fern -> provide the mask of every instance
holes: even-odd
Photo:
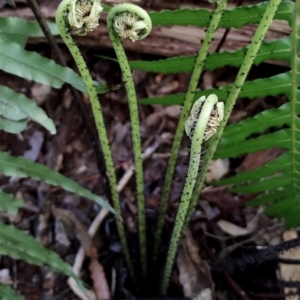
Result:
[[[50,133],[55,134],[56,132],[55,126],[53,121],[49,118],[47,116],[43,109],[42,109],[34,102],[28,99],[25,95],[17,93],[10,89],[4,86],[0,86],[0,129],[13,133],[19,133],[12,129],[16,128],[11,125],[6,123],[10,121],[19,124],[23,124],[28,117],[35,121],[44,127],[49,130]]]
[[[149,72],[157,72],[167,74],[186,72],[192,72],[193,67],[196,56],[183,56],[179,57],[175,57],[154,61],[131,61],[130,65],[133,69],[142,70]],[[255,57],[254,64],[257,65],[266,60],[280,60],[289,63],[291,48],[291,35],[280,39],[263,43],[257,56]],[[230,66],[237,67],[241,65],[245,52],[247,48],[241,48],[232,52],[225,51],[220,53],[213,53],[209,54],[204,64],[204,70],[212,71],[225,66]]]
[[[252,205],[268,205],[265,213],[286,219],[287,227],[299,226],[300,223],[296,217],[300,210],[298,203],[298,184],[300,180],[297,175],[300,170],[297,169],[300,159],[297,148],[299,139],[300,125],[298,117],[299,107],[297,100],[299,93],[297,89],[300,81],[299,62],[295,55],[291,58],[291,53],[297,53],[295,49],[299,49],[300,41],[297,32],[296,16],[293,16],[294,6],[293,1],[282,1],[279,7],[274,19],[287,21],[293,31],[291,35],[280,39],[264,42],[253,62],[257,65],[270,59],[283,61],[291,66],[291,71],[285,72],[269,78],[263,78],[245,82],[238,97],[252,99],[257,97],[274,96],[285,94],[290,101],[275,109],[269,109],[238,123],[227,126],[222,137],[214,158],[234,158],[240,155],[268,149],[272,147],[280,147],[286,151],[283,155],[263,167],[220,180],[216,185],[234,185],[230,190],[238,194],[259,193],[258,197],[249,204]],[[194,56],[184,56],[154,61],[131,61],[131,68],[154,72],[171,73],[190,72],[193,66]],[[165,26],[176,23],[184,22],[185,25],[205,26],[209,16],[205,10],[191,11],[187,9],[180,15],[181,11],[173,12],[152,13],[153,23]],[[267,2],[247,7],[235,8],[224,13],[224,17],[220,23],[220,27],[234,27],[239,28],[248,23],[257,24],[260,20],[256,15],[261,15],[266,7]],[[205,70],[212,70],[226,66],[238,67],[241,63],[247,48],[242,48],[232,52],[213,53],[208,56],[204,66]],[[181,105],[185,94],[177,94],[168,96],[148,98],[140,100],[140,104],[144,105],[153,104],[172,105],[176,104]],[[200,91],[195,94],[194,100],[204,95],[216,94],[219,99],[225,101],[232,85],[226,85],[219,88]],[[187,16],[185,21],[178,16]],[[178,15],[175,21],[171,16]],[[165,16],[164,21],[159,17]],[[254,139],[253,135],[259,136]]]
[[[291,86],[291,72],[286,72],[264,79],[257,79],[253,81],[246,81],[239,95],[242,98],[247,98],[252,99],[258,97],[262,98],[269,95],[272,96],[276,96],[280,94],[286,94],[290,92]],[[143,105],[152,105],[156,104],[167,105],[182,105],[184,97],[184,93],[178,93],[180,94],[170,95],[166,96],[141,99],[139,103]],[[226,101],[227,97],[232,85],[226,85],[216,89],[208,89],[204,91],[197,92],[196,91],[194,101],[203,95],[207,96],[210,94],[216,94],[220,100]]]
[[[15,121],[4,118],[5,117],[0,117],[0,130],[2,130],[11,133],[15,133],[13,134],[19,133],[25,129],[27,124],[26,120]]]
[[[18,295],[12,288],[6,285],[0,283],[0,291],[1,299],[4,300],[22,300],[23,298]]]
[[[4,255],[8,255],[16,259],[22,259],[32,264],[42,266],[40,265],[47,264],[52,269],[65,275],[74,278],[80,286],[84,289],[82,284],[79,278],[75,275],[71,266],[60,258],[58,254],[45,248],[43,245],[38,242],[32,237],[17,229],[11,225],[6,225],[0,221],[0,253]]]
[[[0,69],[9,73],[57,88],[61,88],[64,83],[69,83],[82,92],[86,91],[81,77],[71,69],[58,65],[53,61],[43,57],[34,52],[29,52],[23,49],[29,36],[42,36],[41,30],[36,22],[29,22],[20,18],[0,18],[0,44]],[[0,254],[8,255],[16,259],[21,259],[29,263],[41,266],[46,263],[51,269],[74,279],[83,291],[85,290],[83,284],[79,278],[73,271],[70,265],[62,260],[56,253],[47,249],[32,237],[12,226],[0,222]],[[45,128],[52,134],[57,133],[54,123],[39,106],[24,95],[16,92],[5,86],[0,86],[0,129],[12,133],[18,133],[25,129],[28,119],[35,121]],[[59,186],[69,191],[94,201],[115,214],[115,210],[104,199],[94,194],[63,175],[40,164],[34,163],[21,157],[14,157],[4,152],[0,152],[0,171],[3,175],[17,177],[29,177]],[[0,210],[10,214],[16,214],[19,207],[23,205],[23,201],[0,190]],[[22,299],[10,287],[0,284],[0,299]],[[94,82],[98,94],[108,90],[104,85]],[[53,34],[57,34],[56,24],[48,23]]]
[[[12,214],[16,214],[18,210],[19,207],[23,205],[23,201],[14,197],[13,196],[13,195],[5,193],[5,192],[0,189],[0,211],[3,211]]]
[[[206,9],[202,9],[192,10],[187,8],[185,9],[181,9],[174,11],[165,10],[161,12],[153,12],[149,14],[152,20],[153,26],[157,26],[182,25],[182,26],[191,25],[197,26],[202,28],[207,26],[213,13]],[[218,26],[218,28],[240,28],[247,24],[258,24],[261,20],[261,16],[267,8],[268,1],[254,5],[245,7],[239,7],[224,11],[223,17]],[[291,26],[293,18],[292,11],[293,13],[293,2],[288,0],[289,1],[282,1],[278,8],[274,19],[281,20],[287,20]]]
[[[39,83],[51,86],[55,88],[61,88],[64,83],[68,83],[70,84],[80,91],[86,92],[84,84],[80,76],[71,69],[69,68],[60,66],[53,61],[41,56],[37,53],[24,50],[19,44],[11,42],[1,43],[0,52],[0,69],[8,73],[12,74],[35,81]],[[108,91],[107,87],[96,82],[94,82],[98,93],[104,93]]]
[[[299,61],[298,57],[299,49],[299,39],[298,32],[299,28],[297,21],[299,10],[299,1],[296,1],[293,27],[293,31],[290,42],[290,46],[292,55],[290,60],[291,72],[291,84],[288,89],[284,91],[290,102],[283,105],[280,108],[267,110],[254,117],[243,121],[238,124],[234,124],[227,127],[227,134],[224,134],[223,141],[216,154],[216,157],[235,157],[242,153],[248,153],[255,152],[261,149],[267,149],[275,146],[279,146],[287,151],[278,158],[264,166],[250,171],[244,172],[222,180],[216,183],[218,185],[231,184],[236,185],[230,189],[233,192],[242,194],[255,193],[262,193],[249,205],[267,205],[266,213],[280,218],[284,218],[288,227],[296,227],[300,224],[298,215],[300,211],[299,204],[299,189],[298,185],[300,180],[299,160],[300,161],[298,145],[300,137],[299,106]],[[278,130],[272,133],[266,134],[265,130],[275,126]],[[249,137],[254,133],[262,134],[256,139]],[[242,135],[237,134],[237,139],[234,134],[240,131],[244,131]],[[279,129],[284,125],[290,127],[286,129]],[[238,151],[237,142],[241,146]]]
[[[6,17],[4,18],[0,18],[0,26],[1,30],[0,35],[0,41],[17,43],[21,46],[24,47],[26,43],[28,37],[40,37],[44,35],[37,22],[33,21],[27,21],[26,19],[14,17]],[[54,23],[48,21],[48,26],[53,34],[58,34],[58,30]]]
[[[299,11],[299,1],[282,1],[275,15],[274,19],[287,21],[293,31],[291,35],[272,41],[264,42],[254,60],[254,64],[258,65],[270,59],[283,61],[291,66],[291,70],[268,78],[262,78],[245,82],[239,95],[250,99],[272,95],[286,94],[290,101],[275,109],[266,110],[252,118],[227,126],[213,158],[234,158],[240,155],[280,146],[285,153],[263,167],[220,180],[216,185],[230,185],[229,191],[240,194],[257,193],[257,197],[249,205],[267,205],[266,213],[285,219],[287,226],[299,226],[298,216],[300,211],[299,200],[300,162],[298,140],[300,140],[300,121],[298,117],[300,110],[297,100],[299,96],[300,67],[297,55],[300,45],[296,20],[297,12],[293,17],[293,10]],[[13,36],[16,30],[10,30],[9,23],[12,27],[15,22],[25,22],[20,19],[0,19],[0,26],[7,28],[0,33],[0,68],[6,72],[58,88],[66,82],[83,92],[87,91],[80,76],[70,69],[62,67],[36,53],[27,51],[23,49],[28,35],[40,34],[34,24],[24,23],[27,28],[21,31],[21,37]],[[31,237],[11,226],[0,223],[0,252],[38,265],[48,263],[51,268],[69,276],[74,276],[70,267],[54,253],[44,248]],[[13,157],[6,153],[0,152],[0,171],[7,176],[29,177],[62,187],[69,191],[77,193],[111,209],[103,199],[93,194],[57,172],[50,171],[44,166],[33,163],[20,157]],[[1,109],[6,118],[0,117],[0,128],[16,134],[24,129],[28,117],[41,124],[53,133],[55,129],[45,114],[34,107],[38,114],[38,118],[29,107],[28,99],[18,102],[23,96],[18,94],[10,94],[10,99],[15,98],[15,102],[6,102],[0,98],[5,105]],[[182,9],[173,11],[151,12],[152,25],[168,26],[173,25],[207,27],[213,13],[206,9]],[[259,24],[269,2],[226,10],[218,26],[220,28],[240,28],[247,24]],[[184,56],[155,61],[130,61],[131,68],[154,72],[169,73],[191,72],[194,67],[195,56]],[[204,64],[204,70],[213,70],[226,66],[240,67],[248,48],[242,48],[235,51],[209,54]],[[183,104],[185,93],[139,100],[142,105],[155,104],[170,105]],[[0,191],[0,209],[10,213],[15,213],[22,202],[10,195]],[[225,101],[233,85],[226,85],[221,88],[195,92],[194,101],[202,96],[216,94],[219,99]],[[11,299],[18,299],[9,288],[0,285],[0,292],[11,294]],[[100,93],[107,91],[107,87],[94,83]],[[0,86],[0,94],[14,92]],[[16,116],[13,111],[17,108],[20,114]],[[109,7],[104,8],[109,11]]]
[[[0,152],[0,172],[7,176],[23,177],[30,177],[38,180],[42,180],[48,183],[63,187],[65,189],[71,192],[74,192],[81,196],[86,197],[94,201],[104,207],[115,213],[115,210],[103,199],[80,186],[76,183],[70,179],[57,172],[50,169],[40,164],[33,162],[22,157],[14,157],[4,152]]]

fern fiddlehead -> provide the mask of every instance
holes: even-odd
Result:
[[[151,20],[147,12],[141,8],[133,4],[118,4],[109,11],[107,19],[107,25],[110,37],[125,81],[125,86],[127,93],[130,115],[132,130],[132,135],[134,159],[136,178],[137,199],[138,213],[138,224],[140,252],[140,256],[143,275],[146,275],[147,265],[147,254],[145,206],[142,158],[141,142],[139,124],[139,118],[136,93],[130,67],[120,39],[124,39],[128,38],[133,42],[143,39],[148,35],[152,28]]]
[[[218,102],[218,99],[216,95],[212,94],[206,98],[205,95],[196,101],[192,108],[190,115],[185,124],[186,134],[191,138],[191,151],[187,176],[179,206],[171,239],[162,283],[162,294],[166,294],[175,257],[185,223],[186,214],[189,207],[190,201],[196,181],[199,170],[202,146],[203,143],[216,133],[218,126],[224,115],[224,106],[223,102]]]
[[[187,118],[193,102],[196,89],[198,85],[199,78],[202,72],[204,64],[206,58],[215,32],[221,19],[222,15],[227,3],[227,0],[221,0],[218,5],[213,15],[206,34],[198,53],[194,66],[187,93],[186,93],[180,118],[176,130],[170,156],[167,167],[160,205],[158,219],[155,233],[154,254],[154,261],[157,259],[158,251],[161,240],[164,218],[167,207],[169,192],[171,188],[172,179],[179,150],[184,130],[184,124]]]
[[[97,27],[102,8],[99,0],[63,0],[57,8],[56,17],[56,22],[61,36],[72,55],[76,63],[85,85],[89,96],[94,118],[106,165],[111,192],[113,204],[117,214],[121,215],[121,209],[118,192],[117,191],[117,183],[112,156],[110,148],[107,134],[103,117],[102,110],[94,84],[85,62],[77,46],[72,38],[71,33],[76,33],[82,35],[84,35],[92,31]],[[134,271],[132,262],[129,253],[124,226],[121,220],[117,216],[116,220],[119,237],[126,262],[131,276],[134,278]]]

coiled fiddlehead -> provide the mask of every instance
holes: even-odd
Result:
[[[146,37],[151,30],[152,26],[151,20],[147,12],[141,8],[133,4],[120,4],[113,7],[108,13],[107,24],[109,35],[118,59],[124,79],[127,93],[131,121],[134,159],[136,176],[138,216],[139,237],[140,251],[140,256],[143,275],[146,275],[147,269],[147,250],[146,231],[145,208],[144,186],[143,179],[143,175],[141,142],[139,124],[139,120],[137,100],[135,88],[130,67],[120,39],[128,38],[134,42]]]
[[[103,117],[102,110],[94,84],[85,62],[77,46],[72,38],[71,33],[75,33],[83,35],[88,33],[97,27],[102,8],[99,0],[63,0],[58,7],[56,14],[56,21],[60,34],[70,51],[76,63],[87,90],[89,96],[92,109],[106,165],[113,203],[114,208],[119,215],[121,214],[121,209],[118,192],[117,191],[117,183],[111,151],[105,126]],[[124,255],[130,274],[134,279],[134,271],[130,256],[125,233],[124,226],[121,220],[117,216],[116,220],[119,237]]]
[[[75,1],[70,1],[70,9],[67,18],[69,24],[69,28],[70,32],[74,34],[85,35],[91,32],[98,27],[98,22],[101,13],[103,9],[99,1],[83,0],[79,0]]]
[[[162,283],[162,294],[166,294],[175,257],[185,223],[186,214],[189,207],[190,201],[198,174],[200,164],[201,152],[203,143],[216,133],[218,127],[224,116],[224,106],[222,102],[218,102],[217,96],[213,94],[207,97],[204,96],[197,100],[193,106],[190,115],[185,124],[186,133],[190,138],[192,142],[191,145],[191,151],[187,176],[179,206],[171,239]]]

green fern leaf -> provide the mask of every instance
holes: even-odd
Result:
[[[28,20],[24,18],[14,17],[1,17],[0,22],[1,34],[5,34],[14,36],[37,37],[41,37],[45,36],[39,25],[38,22],[34,21],[28,21]],[[55,23],[51,22],[47,22],[48,25],[50,30],[53,35],[58,35],[59,33],[58,29]]]
[[[182,56],[153,61],[131,61],[130,65],[133,69],[159,73],[170,74],[185,72],[191,72],[193,69],[196,56]],[[291,45],[290,37],[285,37],[285,38],[263,43],[256,58],[255,56],[254,64],[257,65],[267,60],[275,60],[284,61],[288,63],[290,59]],[[212,70],[226,66],[231,66],[236,67],[240,66],[243,60],[245,52],[248,48],[241,48],[233,52],[229,52],[225,51],[220,53],[213,53],[208,55],[204,64],[204,70]]]
[[[278,201],[266,208],[264,212],[268,215],[273,216],[275,216],[280,219],[284,219],[286,227],[290,228],[294,228],[299,226],[299,218],[300,208],[299,203],[297,199],[294,195],[288,197],[280,199],[280,201]]]
[[[2,130],[9,133],[16,134],[21,132],[26,128],[26,124],[27,124],[26,120],[17,121],[9,120],[0,116],[0,130]]]
[[[291,129],[283,129],[276,132],[269,134],[263,135],[255,139],[255,138],[250,139],[243,142],[242,144],[240,143],[229,146],[227,145],[223,145],[219,147],[215,154],[215,159],[220,158],[233,158],[243,154],[255,152],[262,150],[265,150],[271,147],[279,147],[287,150],[291,150],[292,146],[291,145]]]
[[[44,127],[49,130],[50,133],[55,134],[56,130],[54,123],[46,114],[43,109],[42,109],[34,102],[28,99],[25,95],[15,92],[11,89],[4,86],[0,86],[0,115],[4,115],[6,119],[10,119],[13,121],[19,121],[28,117],[30,118]]]
[[[274,188],[274,186],[278,187],[279,186],[283,187],[288,186],[290,185],[292,173],[291,175],[291,171],[290,173],[281,174],[276,176],[274,176],[267,178],[263,178],[259,181],[253,182],[244,186],[240,186],[233,188],[232,188],[228,190],[234,193],[244,194],[255,193],[260,193],[266,191],[266,190],[270,190]]]
[[[249,205],[247,206],[257,206],[264,205],[268,203],[276,201],[280,201],[284,198],[288,198],[292,196],[293,195],[293,191],[287,188],[285,188],[278,186],[274,191],[274,189],[270,192],[271,191],[267,191],[266,193],[260,195],[247,204]]]
[[[284,219],[287,227],[298,227],[300,224],[299,218],[300,208],[299,204],[300,196],[300,147],[299,143],[300,139],[300,93],[298,89],[300,82],[299,76],[300,72],[300,66],[298,56],[297,56],[300,51],[299,41],[297,35],[299,28],[298,22],[299,18],[296,14],[300,12],[300,3],[296,0],[295,15],[293,17],[293,32],[291,36],[291,64],[292,70],[289,74],[285,73],[283,80],[277,82],[278,85],[283,84],[282,92],[290,99],[290,103],[286,103],[277,109],[267,110],[254,117],[243,121],[237,124],[233,124],[228,127],[215,157],[234,157],[243,153],[251,153],[274,147],[280,147],[288,151],[284,154],[266,165],[250,171],[244,172],[228,178],[223,179],[216,183],[217,185],[234,184],[230,191],[241,194],[260,193],[258,197],[248,204],[252,206],[262,205],[267,206],[265,213],[269,215]],[[264,132],[270,128],[286,128],[270,134]],[[260,135],[257,139],[250,138],[254,133]],[[237,136],[237,138],[233,143],[233,136]],[[286,80],[288,77],[290,81],[290,85]]]
[[[209,23],[212,13],[206,9],[193,10],[185,8],[174,11],[165,10],[161,12],[151,12],[150,15],[152,22],[154,26],[161,25],[159,26],[179,25],[183,26],[192,25],[206,28]],[[242,7],[237,7],[229,10],[225,10],[222,18],[219,24],[218,28],[240,28],[247,24],[258,24],[261,20],[261,15],[265,12],[268,2],[264,2],[252,6]],[[273,19],[288,21],[290,25],[292,21],[292,14],[294,6],[292,1],[282,1]]]
[[[252,99],[258,97],[262,98],[269,95],[274,96],[281,94],[289,94],[291,87],[291,72],[286,72],[274,76],[269,78],[259,79],[252,81],[248,81],[244,84],[241,92],[240,93],[240,98],[246,98]],[[147,105],[153,105],[158,104],[167,106],[170,105],[182,105],[184,98],[185,93],[178,93],[180,94],[166,96],[141,99],[138,104]],[[202,96],[208,96],[211,94],[216,94],[219,100],[225,101],[230,90],[232,85],[221,86],[219,89],[210,89],[202,91],[195,93],[194,102]]]
[[[42,180],[50,184],[62,187],[66,190],[71,192],[76,193],[81,196],[92,200],[114,213],[115,211],[104,199],[92,193],[88,190],[80,186],[72,180],[55,171],[52,170],[40,164],[32,162],[22,157],[14,157],[4,152],[0,152],[0,172],[7,176],[24,177],[30,177],[37,180]]]
[[[23,300],[23,298],[16,293],[10,286],[6,285],[0,283],[0,291],[1,299],[4,300]]]
[[[214,184],[218,186],[225,185],[238,184],[242,184],[250,181],[259,180],[262,178],[270,176],[278,172],[289,172],[291,169],[291,153],[287,152],[285,153],[274,160],[263,166],[257,169],[248,171],[242,172],[234,176],[233,176],[219,180],[220,181],[215,181]]]
[[[262,133],[267,129],[271,127],[281,127],[284,125],[290,126],[291,122],[290,112],[291,108],[290,103],[286,103],[279,107],[280,108],[266,110],[258,114],[252,118],[248,118],[238,123],[227,126],[222,137],[220,144],[223,145],[228,145],[233,143],[237,143],[244,140],[253,134]]]
[[[40,37],[45,36],[41,29],[38,23],[34,21],[29,21],[23,18],[11,17],[2,17],[0,20],[0,26],[1,30],[0,35],[0,41],[10,42],[14,42],[18,44],[22,47],[24,47],[26,43],[28,37]],[[56,24],[52,22],[47,22],[51,32],[55,35],[59,34]]]
[[[31,80],[57,88],[61,88],[64,83],[69,83],[77,89],[83,92],[87,92],[85,86],[80,76],[69,68],[60,66],[53,61],[41,56],[37,53],[24,50],[21,46],[15,43],[2,43],[0,49],[0,68],[6,72],[12,74]],[[104,93],[108,91],[107,87],[99,83],[95,83],[98,93]]]
[[[10,214],[17,214],[18,210],[18,208],[22,206],[23,205],[23,201],[20,199],[16,198],[12,195],[4,192],[0,189],[0,211],[2,211],[6,212]]]
[[[157,26],[182,25],[180,26],[192,25],[200,27],[207,27],[210,21],[212,15],[211,11],[204,9],[190,10],[192,9],[184,8],[173,11],[165,10],[158,12],[151,12],[149,13],[153,26]],[[232,27],[236,28],[240,28],[247,24],[257,24],[261,21],[261,16],[264,12],[268,3],[264,2],[252,6],[242,7],[236,7],[229,10],[225,10],[222,18],[217,28],[228,28]],[[288,1],[282,1],[274,17],[274,20],[287,20],[291,25],[292,19],[292,14],[294,6],[294,2],[286,0]],[[107,5],[102,5],[105,12],[110,12],[111,7]]]
[[[22,231],[18,229],[11,225],[7,225],[1,222],[0,223],[0,254],[7,255],[15,259],[20,259],[24,260],[29,263],[40,266],[46,264],[53,270],[60,273],[73,278],[82,286],[83,286],[80,280],[74,272],[71,266],[60,258],[58,254],[45,248],[31,236],[26,234]]]

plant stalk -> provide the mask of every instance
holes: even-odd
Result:
[[[73,95],[77,108],[81,115],[86,128],[86,130],[90,138],[95,153],[98,169],[101,174],[102,178],[105,180],[106,190],[108,189],[107,182],[107,176],[105,168],[103,164],[103,156],[99,148],[99,143],[95,137],[97,134],[95,131],[94,127],[91,123],[87,110],[84,104],[81,99],[81,97],[79,93],[72,85],[68,84],[68,88],[69,87]],[[57,58],[59,62],[62,66],[66,66],[66,62],[62,53],[52,34],[50,29],[36,1],[37,0],[26,0],[36,18],[44,34]]]
[[[191,218],[191,217],[198,200],[205,178],[209,165],[209,164],[212,159],[225,127],[227,123],[231,113],[234,105],[244,83],[255,58],[260,48],[262,42],[271,24],[273,19],[281,0],[270,0],[265,12],[253,38],[248,48],[247,52],[237,76],[226,101],[224,111],[224,118],[219,127],[217,133],[213,136],[209,142],[208,148],[206,153],[203,159],[202,167],[198,177],[187,214],[186,221],[186,226]]]
[[[56,22],[61,35],[73,57],[77,65],[78,69],[86,87],[89,96],[94,118],[106,165],[111,192],[112,200],[114,208],[119,216],[116,217],[117,228],[123,252],[131,276],[134,280],[135,278],[133,265],[130,257],[129,250],[126,238],[125,229],[123,223],[120,218],[121,212],[121,208],[118,191],[117,190],[117,182],[112,155],[106,130],[101,107],[98,97],[96,89],[93,83],[93,80],[89,72],[86,64],[81,54],[79,49],[73,40],[71,35],[69,33],[65,18],[65,15],[69,8],[68,7],[69,0],[63,0],[59,6],[56,13]]]
[[[162,285],[161,291],[163,295],[166,295],[172,269],[177,251],[180,240],[182,236],[182,231],[185,224],[185,219],[186,215],[190,202],[197,176],[200,164],[201,156],[201,150],[205,135],[206,128],[209,122],[211,115],[212,111],[218,100],[216,95],[211,95],[206,99],[197,121],[193,136],[192,137],[191,150],[187,177],[182,194],[178,210],[168,252],[166,264],[163,276]]]
[[[130,67],[123,47],[120,39],[113,26],[114,16],[109,16],[107,20],[107,25],[110,39],[116,54],[125,82],[125,86],[127,94],[130,115],[132,134],[133,149],[136,184],[136,193],[138,212],[138,228],[140,252],[140,257],[143,276],[146,276],[147,270],[147,250],[146,227],[145,204],[143,173],[142,153],[140,132],[139,117],[137,98],[133,79]]]
[[[299,159],[299,154],[300,150],[299,143],[299,133],[297,133],[299,126],[299,104],[298,99],[300,99],[299,86],[299,82],[298,80],[300,72],[300,64],[298,56],[299,48],[298,50],[299,27],[300,5],[300,1],[296,0],[295,2],[293,19],[292,28],[292,41],[291,64],[292,83],[291,92],[291,112],[292,120],[291,124],[292,144],[292,148],[291,152],[292,156],[292,183],[295,197],[299,200],[299,194],[300,190],[299,185],[299,173],[296,169],[297,162]]]
[[[206,34],[197,56],[188,89],[186,93],[182,110],[176,131],[166,172],[159,212],[155,234],[155,238],[153,256],[153,260],[156,261],[158,255],[159,245],[161,244],[163,224],[164,224],[164,217],[166,212],[169,195],[170,190],[177,157],[179,152],[184,130],[184,125],[194,100],[194,95],[197,88],[199,79],[203,69],[204,63],[208,53],[210,45],[213,39],[214,34],[217,29],[228,0],[221,0],[214,12]]]

